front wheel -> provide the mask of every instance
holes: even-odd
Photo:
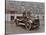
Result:
[[[26,25],[25,26],[28,31],[31,29],[31,23],[26,23]]]

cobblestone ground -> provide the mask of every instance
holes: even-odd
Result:
[[[44,32],[44,26],[43,21],[39,22],[41,23],[40,26],[40,28],[39,29],[35,29],[33,30],[27,31],[24,26],[17,26],[16,28],[16,24],[13,22],[6,22],[6,33],[17,33],[15,34],[20,33],[37,33]]]

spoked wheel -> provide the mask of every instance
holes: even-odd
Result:
[[[28,31],[31,29],[31,23],[26,23],[26,25],[25,26]]]
[[[16,21],[16,26],[18,26],[18,23],[20,22]]]

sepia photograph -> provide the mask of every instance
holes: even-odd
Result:
[[[5,12],[5,16],[6,20],[5,18],[5,23],[6,29],[5,27],[6,31],[5,33],[8,35],[11,34],[17,34],[30,33],[40,33],[45,32],[45,20],[44,19],[45,15],[45,11],[44,6],[45,8],[44,4],[46,3],[42,2],[34,2],[22,1],[16,1],[6,0]]]

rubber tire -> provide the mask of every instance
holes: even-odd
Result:
[[[16,26],[18,26],[19,22],[17,20],[16,22]]]
[[[26,22],[25,26],[28,31],[31,29],[31,23],[28,23]],[[29,28],[28,29],[27,24],[29,24]]]

